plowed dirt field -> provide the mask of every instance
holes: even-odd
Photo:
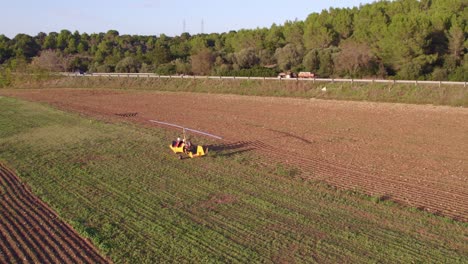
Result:
[[[264,156],[267,161],[286,163],[301,170],[300,177],[322,181],[339,188],[361,191],[384,200],[388,199],[407,205],[462,221],[468,221],[468,144],[468,109],[439,106],[317,100],[182,93],[145,92],[104,90],[44,89],[40,90],[13,90],[0,92],[4,95],[35,101],[46,102],[59,108],[109,120],[127,120],[150,126],[161,126],[148,121],[155,120],[172,123],[207,132],[224,138],[211,147],[215,150],[253,151]]]
[[[109,261],[100,256],[92,244],[82,238],[68,225],[61,221],[55,213],[44,203],[36,197],[24,186],[13,172],[0,164],[0,204],[1,208],[0,223],[0,263],[109,263]]]

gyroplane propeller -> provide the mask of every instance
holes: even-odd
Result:
[[[191,158],[199,157],[204,156],[208,153],[208,148],[201,145],[196,145],[192,143],[188,138],[187,140],[186,131],[188,131],[218,139],[223,139],[221,137],[201,131],[188,128],[178,125],[160,121],[152,120],[148,120],[151,122],[160,124],[174,127],[181,128],[183,133],[182,138],[179,137],[169,145],[170,149],[176,154],[178,154],[179,159],[183,159],[182,153],[186,155]]]

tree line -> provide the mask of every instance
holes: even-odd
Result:
[[[287,21],[281,25],[274,24],[269,28],[246,29],[221,33],[191,35],[187,33],[172,37],[162,34],[158,36],[121,35],[115,30],[91,34],[74,32],[64,29],[59,32],[39,33],[35,36],[19,34],[12,39],[0,34],[0,64],[3,69],[14,69],[23,64],[50,71],[123,72],[129,73],[150,72],[166,75],[173,74],[186,74],[232,76],[274,76],[281,71],[310,71],[321,77],[337,77],[360,78],[364,77],[383,78],[467,81],[468,75],[468,30],[466,0],[398,0],[394,1],[379,1],[353,8],[333,8],[309,15],[305,21]]]

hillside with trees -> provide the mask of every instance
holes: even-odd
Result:
[[[93,34],[74,32],[64,29],[59,32],[39,33],[35,36],[19,34],[12,39],[0,34],[0,63],[3,70],[14,71],[26,64],[30,67],[50,71],[123,72],[127,73],[152,72],[163,75],[182,74],[232,76],[274,76],[281,71],[311,71],[322,77],[375,78],[468,81],[468,29],[467,0],[398,0],[394,1],[380,1],[354,8],[333,8],[309,15],[305,21],[287,21],[281,25],[274,24],[269,28],[246,29],[221,33],[191,35],[187,33],[171,37],[163,34],[156,36],[121,35],[115,30]]]

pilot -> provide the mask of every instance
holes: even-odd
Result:
[[[181,138],[179,136],[176,140],[175,145],[175,147],[180,147],[180,146],[182,142]]]
[[[191,141],[189,140],[185,141],[184,140],[185,144],[184,147],[187,152],[191,151],[192,145]]]

